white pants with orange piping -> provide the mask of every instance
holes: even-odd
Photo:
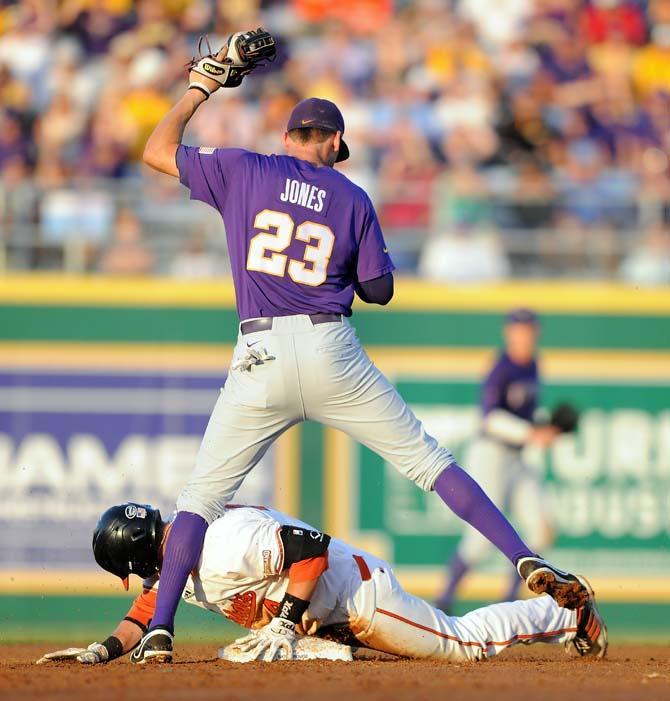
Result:
[[[475,610],[462,617],[448,616],[425,601],[404,591],[390,567],[384,566],[362,574],[360,585],[352,592],[350,626],[357,638],[367,646],[380,651],[413,658],[442,658],[455,662],[480,660],[497,655],[506,648],[520,643],[531,644],[539,642],[564,643],[575,637],[577,628],[575,611],[560,608],[551,597],[543,596],[528,600],[496,604]]]

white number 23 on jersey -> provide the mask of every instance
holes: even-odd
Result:
[[[335,241],[335,237],[329,226],[306,220],[295,228],[295,238],[306,243],[302,260],[289,259],[283,252],[290,244],[293,236],[295,224],[291,216],[282,212],[265,209],[257,214],[254,221],[254,228],[261,231],[250,240],[246,266],[248,270],[262,272],[273,276],[284,277],[288,268],[288,275],[296,283],[312,286],[320,286],[326,280],[328,263],[332,254]]]

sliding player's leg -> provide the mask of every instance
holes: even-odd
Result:
[[[497,604],[475,610],[462,617],[452,617],[433,607],[425,601],[404,591],[391,570],[373,571],[371,582],[362,583],[363,588],[373,586],[375,605],[368,622],[360,618],[354,621],[356,637],[370,647],[385,652],[415,658],[443,658],[450,661],[476,661],[497,655],[505,649],[519,643],[529,644],[538,642],[565,643],[572,641],[578,634],[580,612],[561,608],[549,597],[541,597],[528,600]],[[354,596],[354,603],[363,600],[364,596]]]

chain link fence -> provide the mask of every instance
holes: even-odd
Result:
[[[624,279],[638,283],[659,284],[670,283],[670,231],[666,223],[668,205],[657,201],[620,201],[613,205],[598,204],[602,215],[591,221],[584,214],[591,202],[581,203],[582,210],[571,216],[557,199],[542,200],[500,195],[475,198],[456,194],[446,203],[441,194],[427,188],[413,192],[411,198],[378,196],[376,204],[397,268],[402,272],[448,282],[482,282],[511,278],[547,278]],[[140,176],[118,180],[83,180],[46,188],[30,180],[16,185],[0,184],[0,271],[60,271],[70,273],[95,272],[131,275],[170,275],[195,278],[222,276],[230,272],[223,225],[218,213],[199,202],[189,202],[188,192],[174,179]]]

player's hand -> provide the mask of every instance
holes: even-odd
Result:
[[[201,71],[190,70],[189,75],[189,84],[197,83],[203,85],[212,93],[223,86],[217,81],[204,75]],[[213,57],[219,62],[224,62],[228,52],[228,46],[224,45],[222,49]]]
[[[559,434],[559,428],[550,424],[542,425],[535,426],[532,430],[528,440],[529,443],[544,448],[548,447],[552,444]]]
[[[294,623],[282,618],[274,617],[268,625],[246,636],[235,641],[234,645],[242,652],[251,652],[254,660],[262,660],[270,662],[276,660],[290,660],[294,658],[294,645],[296,640]]]
[[[239,32],[232,35],[224,47],[217,53],[213,53],[207,37],[200,37],[198,44],[198,57],[194,57],[189,64],[189,85],[209,94],[221,87],[231,88],[238,87],[242,82],[243,78],[256,68],[274,60],[276,56],[276,42],[270,33],[260,27],[255,30]],[[203,39],[209,53],[203,56]]]
[[[36,661],[36,664],[42,664],[50,662],[76,662],[82,664],[97,664],[107,662],[109,654],[106,648],[101,644],[94,642],[86,648],[79,648],[73,647],[48,653]]]

